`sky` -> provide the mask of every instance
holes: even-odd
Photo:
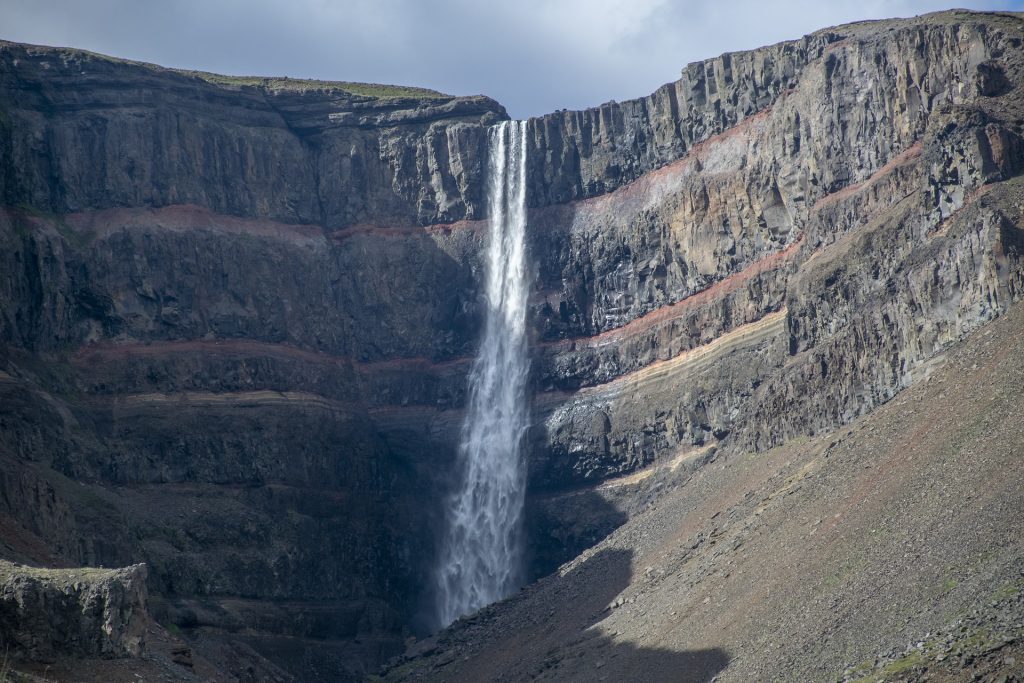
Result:
[[[1024,11],[1024,0],[599,0],[519,0],[515,2],[471,0],[0,0],[0,39],[72,47],[174,67],[238,75],[283,76],[421,86],[459,95],[487,94],[502,103],[514,118],[532,117],[562,108],[575,109],[647,95],[664,83],[678,79],[681,69],[689,62],[798,37],[824,27],[857,20],[914,15],[951,7]]]

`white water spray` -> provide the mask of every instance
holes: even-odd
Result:
[[[488,130],[490,233],[487,253],[486,314],[484,337],[470,374],[470,392],[459,455],[463,482],[447,507],[448,525],[441,548],[437,580],[438,595],[437,616],[442,626],[510,594],[518,587],[521,576],[521,518],[525,485],[525,467],[520,446],[528,424],[525,390],[529,366],[525,329],[528,288],[526,278],[525,247],[526,207],[526,121],[510,121]]]

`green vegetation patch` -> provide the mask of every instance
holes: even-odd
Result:
[[[329,90],[340,90],[352,95],[377,99],[391,99],[404,98],[433,99],[446,98],[451,96],[431,89],[407,86],[400,86],[379,84],[292,78],[287,77],[232,76],[199,71],[182,71],[181,73],[198,78],[214,84],[232,87],[252,87],[270,90],[278,90],[299,92]]]
[[[894,676],[909,672],[923,665],[924,663],[924,656],[920,651],[915,651],[899,659],[884,666],[881,672],[887,676]]]
[[[407,86],[280,77],[239,76],[217,74],[203,71],[168,68],[152,63],[115,57],[76,48],[44,48],[66,62],[77,62],[91,60],[105,62],[111,64],[134,66],[165,73],[170,72],[199,78],[214,84],[232,87],[255,87],[270,90],[279,90],[299,92],[321,90],[340,90],[352,95],[377,99],[389,99],[406,98],[429,99],[447,98],[452,96],[431,89]],[[1,46],[7,41],[0,41]]]
[[[1021,585],[1009,584],[1005,584],[992,593],[989,601],[1000,601],[1007,600],[1017,595],[1021,589]]]
[[[889,680],[894,677],[911,672],[925,664],[925,655],[919,651],[915,651],[901,658],[886,664],[876,671],[868,675],[856,679],[850,683],[870,683]],[[871,666],[866,662],[858,666],[856,670],[857,675],[863,672],[865,665]]]
[[[118,570],[94,567],[56,568],[43,568],[17,564],[0,559],[0,581],[5,583],[15,578],[27,577],[47,581],[62,581],[71,583],[89,580],[100,580],[106,578]]]

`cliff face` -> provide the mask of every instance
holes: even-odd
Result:
[[[428,224],[478,213],[484,126],[505,113],[487,98],[357,96],[337,87],[217,85],[195,76],[73,52],[5,44],[0,52],[2,174],[0,321],[4,510],[25,533],[6,541],[12,559],[70,565],[119,565],[146,558],[155,617],[199,633],[234,634],[300,675],[349,676],[395,654],[417,609],[421,577],[432,550],[434,500],[452,451],[449,431],[424,440],[400,412],[429,385],[431,410],[461,403],[465,385],[462,359],[472,354],[478,320],[474,272],[481,233]]]
[[[301,676],[354,676],[398,652],[418,611],[462,416],[466,374],[479,329],[486,126],[506,115],[486,97],[358,95],[338,84],[227,82],[70,51],[2,43],[0,50],[0,425],[0,509],[18,532],[2,538],[8,558],[61,565],[147,563],[153,613],[194,635],[213,661],[240,643]],[[823,31],[801,40],[694,64],[649,98],[529,121],[529,249],[535,268],[531,315],[535,425],[530,436],[530,519],[536,574],[550,570],[621,522],[631,503],[610,504],[587,487],[695,449],[770,448],[788,439],[827,431],[873,409],[929,373],[927,361],[1006,309],[1024,293],[1022,216],[1024,24],[1019,16],[951,12],[910,20],[857,24]]]
[[[98,208],[195,204],[223,214],[320,225],[332,229],[356,223],[425,224],[458,220],[482,213],[478,163],[484,148],[480,124],[507,118],[502,107],[486,97],[404,96],[380,98],[350,93],[341,84],[254,80],[208,79],[198,75],[116,60],[84,52],[2,43],[0,75],[6,106],[0,125],[0,142],[5,161],[3,202],[61,214]]]

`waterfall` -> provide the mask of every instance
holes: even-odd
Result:
[[[469,397],[459,453],[461,484],[447,506],[447,527],[441,547],[437,578],[437,616],[442,626],[510,594],[521,582],[521,515],[524,497],[526,467],[520,448],[528,423],[525,388],[529,367],[525,329],[528,288],[525,257],[526,197],[526,121],[510,121],[488,129],[490,233],[487,250],[486,317],[483,340],[469,376]]]

